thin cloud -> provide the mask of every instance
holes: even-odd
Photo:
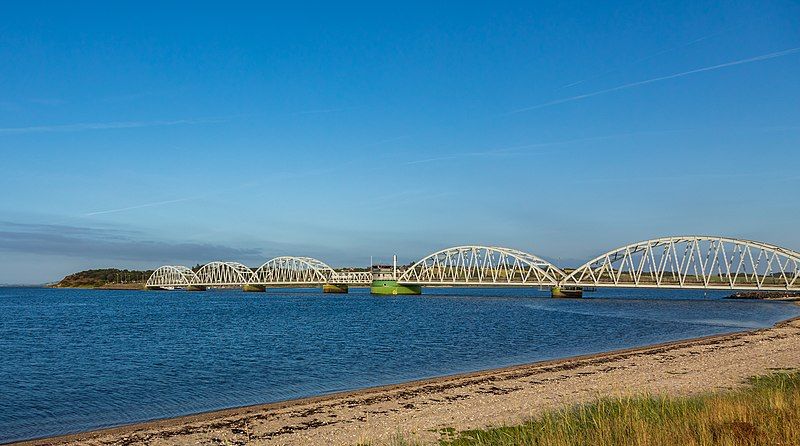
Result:
[[[194,87],[183,85],[184,86],[172,87],[168,89],[159,89],[134,92],[108,96],[97,99],[98,102],[103,102],[108,103],[132,101],[149,97],[160,97],[160,98],[173,96],[176,94],[181,94],[193,89]]]
[[[454,194],[447,192],[430,193],[432,191],[418,190],[406,191],[398,193],[389,194],[381,196],[367,202],[362,205],[364,210],[372,210],[372,211],[397,208],[405,204],[418,203],[425,201],[429,201],[448,197]]]
[[[157,95],[153,92],[140,92],[138,93],[122,94],[120,95],[110,96],[99,99],[99,102],[121,102],[139,99],[140,98]]]
[[[40,133],[63,132],[74,132],[100,130],[153,127],[184,125],[190,125],[227,122],[230,118],[200,118],[196,119],[165,120],[153,121],[126,121],[70,124],[42,126],[12,127],[0,128],[0,135]]]
[[[667,175],[657,176],[659,175],[639,176],[623,176],[596,178],[577,178],[572,181],[575,183],[629,183],[654,182],[669,181],[694,180],[727,180],[749,178],[758,178],[762,179],[767,178],[763,181],[784,181],[791,178],[785,177],[780,177],[776,175],[767,176],[763,173],[728,173],[714,174],[704,173],[700,174],[690,173],[689,174]]]
[[[480,152],[471,152],[461,153],[445,156],[408,161],[403,163],[405,165],[412,165],[425,164],[446,161],[462,160],[468,158],[483,158],[496,157],[504,155],[513,155],[525,153],[528,154],[541,154],[551,152],[550,150],[524,151],[520,149],[510,150],[499,149],[495,150]],[[539,145],[531,145],[531,147],[535,147]]]
[[[302,115],[319,114],[334,113],[352,110],[357,107],[342,107],[344,108],[339,108],[317,109],[307,110],[294,112],[292,115]]]
[[[192,196],[147,203],[118,208],[94,211],[83,214],[86,217],[123,212],[147,208],[156,207],[178,203],[210,198],[231,192],[255,189],[263,185],[266,181],[251,181],[234,187],[219,189],[203,195]],[[280,172],[273,174],[269,177],[268,181],[289,180],[315,176],[339,171],[345,166],[355,163],[357,160],[342,161],[334,167],[322,168],[293,172]],[[248,196],[253,197],[264,195],[270,191],[259,193],[253,193]]]
[[[568,97],[512,111],[505,115],[510,115],[520,113],[584,99],[608,93],[636,87],[662,81],[720,69],[745,64],[777,58],[782,57],[796,53],[800,51],[800,47],[796,47],[785,50],[725,63],[659,77],[649,79],[622,85],[585,94]]]
[[[396,136],[380,140],[375,142],[360,146],[361,149],[374,147],[382,145],[400,140],[406,139],[410,137],[409,135],[399,135],[401,136]]]
[[[550,147],[562,145],[566,145],[578,143],[591,142],[637,135],[646,134],[671,133],[676,131],[663,131],[659,132],[635,132],[579,138],[557,141],[545,142],[511,146],[500,148],[482,151],[456,153],[454,154],[406,161],[400,164],[407,165],[423,164],[443,161],[447,161],[475,157],[486,157],[509,154],[508,155],[529,153],[547,153],[543,151],[531,151],[530,149]]]
[[[500,149],[475,152],[465,152],[435,157],[406,161],[400,164],[407,165],[425,164],[446,161],[458,160],[468,158],[473,158],[488,157],[506,154],[511,154],[524,148],[531,148],[554,144],[558,143],[553,143],[549,144],[533,144],[525,146],[518,146]]]
[[[287,180],[304,178],[322,175],[340,171],[344,168],[355,164],[363,159],[359,157],[346,160],[340,160],[335,163],[328,163],[333,167],[327,167],[304,170],[300,171],[278,172],[271,174],[267,180],[246,183],[235,187],[218,190],[216,192],[199,196],[185,197],[141,204],[118,208],[94,211],[83,214],[86,217],[123,212],[145,208],[156,207],[177,203],[202,199],[221,194],[235,191],[255,189],[261,186],[267,181]],[[361,149],[376,146],[406,138],[409,136],[402,135],[381,140],[362,146]],[[269,192],[256,193],[249,195],[252,197],[260,196]]]
[[[192,242],[170,242],[149,240],[146,236],[134,232],[105,228],[59,225],[49,225],[0,222],[0,252],[8,252],[43,255],[55,255],[71,257],[133,261],[163,262],[167,260],[200,261],[204,259],[221,258],[252,262],[260,260],[264,257],[261,249],[231,247],[213,244]]]
[[[488,157],[510,153],[524,149],[556,144],[559,143],[545,143],[541,144],[533,144],[522,146],[516,146],[490,150],[471,152],[464,152],[440,156],[406,161],[401,163],[403,165],[411,165],[424,164],[445,161],[458,160],[467,158],[484,157]]]

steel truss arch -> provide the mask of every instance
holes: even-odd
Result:
[[[370,271],[348,271],[342,272],[336,271],[329,279],[328,283],[335,284],[362,285],[370,285],[373,280],[373,273]]]
[[[509,248],[471,245],[447,248],[433,253],[415,263],[398,278],[398,283],[421,285],[482,285],[555,286],[566,276],[561,270],[549,262],[529,253]]]
[[[246,283],[252,278],[253,272],[249,267],[237,262],[231,262],[213,261],[202,266],[195,274],[195,281],[191,284],[202,286],[240,286]]]
[[[800,252],[761,242],[717,236],[699,235],[667,237],[647,240],[623,246],[596,257],[568,274],[561,284],[573,286],[669,288],[752,290],[800,290]]]
[[[308,285],[329,283],[336,273],[330,266],[320,260],[308,257],[280,256],[267,261],[254,271],[249,283],[256,285],[289,285],[310,284]]]
[[[176,265],[165,265],[158,268],[151,274],[146,283],[146,287],[164,287],[187,286],[191,284],[196,278],[194,272],[190,269],[184,266]]]

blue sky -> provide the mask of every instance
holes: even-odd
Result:
[[[569,266],[625,243],[663,235],[701,233],[757,239],[800,250],[800,201],[800,3],[789,1],[682,2],[611,2],[489,3],[460,6],[403,3],[392,7],[353,3],[336,8],[311,3],[291,8],[240,3],[192,6],[176,3],[2,3],[0,13],[0,284],[52,281],[73,270],[107,266],[150,268],[168,263],[193,264],[217,259],[238,260],[255,266],[278,254],[314,255],[335,266],[368,264],[370,258],[409,261],[454,244],[491,244],[518,248]]]

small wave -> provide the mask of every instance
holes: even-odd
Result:
[[[684,320],[680,322],[684,322],[698,324],[719,326],[741,328],[749,328],[753,329],[765,327],[765,324],[754,321],[741,321],[721,319],[695,319],[693,320]]]

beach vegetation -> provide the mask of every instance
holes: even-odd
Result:
[[[684,397],[643,395],[598,399],[590,403],[546,412],[520,425],[471,430],[444,436],[439,442],[441,446],[519,446],[523,445],[552,446],[593,445],[599,446],[714,445],[734,446],[800,445],[800,371],[783,371],[751,379],[749,385],[735,390]]]

